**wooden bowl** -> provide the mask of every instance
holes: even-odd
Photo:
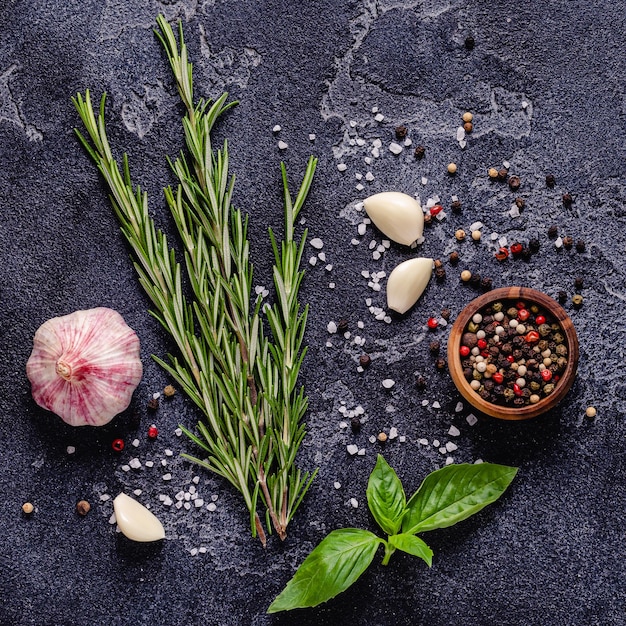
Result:
[[[452,326],[448,342],[447,354],[449,370],[453,381],[459,392],[476,410],[493,417],[506,420],[523,420],[535,417],[555,407],[569,391],[575,379],[579,356],[579,346],[576,332],[571,320],[563,308],[553,299],[547,295],[534,289],[523,287],[507,287],[493,290],[482,295],[471,301],[461,312]],[[475,314],[491,303],[504,300],[523,301],[529,306],[534,303],[550,313],[560,325],[568,348],[568,361],[553,392],[535,404],[530,404],[519,407],[501,405],[484,400],[470,385],[464,376],[460,353],[462,337],[468,324]]]

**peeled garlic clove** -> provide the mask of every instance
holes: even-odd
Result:
[[[401,314],[409,310],[417,301],[425,289],[432,275],[433,260],[429,258],[414,258],[403,262],[394,268],[389,276],[387,286],[387,307]]]
[[[422,236],[424,220],[423,212],[419,201],[409,195],[399,192],[383,192],[371,196],[364,200],[363,205],[369,217],[379,230],[388,237],[398,243],[406,245],[411,245]]]
[[[41,406],[57,414],[67,423],[74,426],[90,425],[99,426],[107,423],[128,407],[133,393],[142,377],[139,340],[136,334],[125,322],[120,313],[108,308],[100,307],[95,309],[77,311],[71,314],[46,321],[35,333],[33,349],[26,367],[27,375],[31,383],[33,399]]]
[[[117,524],[121,532],[129,539],[139,542],[150,542],[160,540],[165,538],[165,534],[164,529],[161,523],[155,515],[137,501],[124,493],[120,493],[113,501],[115,516]]]

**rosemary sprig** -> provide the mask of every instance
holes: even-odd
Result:
[[[253,273],[247,237],[248,218],[230,204],[235,179],[229,175],[227,142],[220,151],[212,149],[210,133],[218,117],[235,104],[224,94],[214,102],[202,99],[194,105],[192,70],[180,23],[178,43],[164,16],[157,17],[157,35],[166,52],[186,114],[182,120],[187,151],[170,164],[179,181],[176,189],[164,188],[165,198],[182,241],[190,294],[184,293],[181,267],[164,234],[148,215],[147,194],[132,183],[127,156],[123,155],[121,169],[113,156],[107,138],[104,118],[106,93],[101,98],[98,116],[94,113],[89,91],[72,99],[90,139],[76,130],[76,134],[105,179],[122,230],[133,251],[140,282],[153,304],[152,314],[173,338],[179,352],[166,360],[154,357],[203,412],[205,419],[198,424],[198,435],[183,427],[184,432],[208,455],[206,459],[183,455],[225,478],[241,493],[250,515],[252,534],[267,542],[257,506],[260,496],[265,506],[267,527],[284,539],[288,524],[316,474],[303,473],[295,465],[297,453],[305,433],[302,420],[308,404],[303,390],[296,381],[306,350],[303,343],[308,307],[301,310],[297,295],[304,274],[300,267],[307,232],[296,242],[294,224],[310,188],[317,161],[311,157],[295,201],[290,195],[285,166],[281,164],[285,212],[285,235],[280,245],[270,228],[270,239],[274,256],[273,274],[277,303],[263,306],[261,296],[251,303]],[[262,314],[266,316],[272,340],[264,333]]]

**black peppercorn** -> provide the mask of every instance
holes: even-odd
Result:
[[[462,205],[460,201],[456,200],[451,203],[451,209],[454,213],[458,213],[457,214],[461,212]]]
[[[585,242],[582,240],[578,240],[576,243],[576,251],[580,253],[584,252],[586,248]]]
[[[520,211],[524,209],[526,204],[524,198],[520,197],[518,197],[515,199],[515,203],[517,207]]]
[[[481,278],[479,274],[472,274],[471,278],[469,279],[469,283],[473,288],[477,288],[480,286],[481,282]]]
[[[337,328],[338,332],[343,334],[343,333],[347,332],[349,325],[347,320],[346,319],[342,319],[337,323]]]
[[[480,285],[482,290],[485,291],[490,291],[492,288],[492,279],[488,277],[484,277],[481,281]]]
[[[573,246],[573,238],[570,236],[565,236],[562,241],[563,241],[563,246],[568,250],[572,248]]]
[[[424,220],[424,224],[430,224],[432,220],[432,217],[430,213],[428,212],[426,213],[425,213],[423,218]]]
[[[555,178],[553,174],[550,174],[546,175],[546,185],[551,188],[554,187],[555,183]]]
[[[557,297],[559,302],[562,304],[566,302],[567,298],[567,294],[565,291],[561,290],[558,293]]]
[[[155,411],[154,410],[158,409],[159,403],[157,398],[152,398],[148,401],[147,405],[147,409]]]
[[[548,230],[548,237],[551,238],[556,238],[558,234],[558,227],[555,225],[551,225]]]
[[[357,417],[352,417],[351,420],[351,429],[354,434],[356,434],[360,432],[361,427],[361,423],[359,418]]]
[[[436,355],[439,354],[440,350],[440,342],[435,340],[431,342],[430,341],[429,349],[431,353]]]
[[[502,169],[498,170],[497,175],[498,180],[503,181],[507,180],[508,174],[508,170],[504,168],[500,168]]]
[[[414,155],[416,159],[420,159],[420,160],[424,157],[425,151],[425,150],[424,146],[420,145],[419,145],[415,148],[414,153]]]
[[[582,277],[576,277],[574,283],[576,289],[579,290],[583,288],[583,286],[584,282]]]
[[[435,366],[437,370],[443,370],[447,367],[447,363],[446,359],[442,357],[438,357],[435,361]]]
[[[359,358],[359,365],[364,368],[368,367],[370,365],[371,361],[371,357],[367,354],[362,354]]]
[[[437,280],[439,281],[443,281],[446,277],[446,271],[444,267],[437,267],[435,270],[435,275]]]
[[[567,207],[571,206],[573,199],[572,195],[568,192],[567,192],[563,194],[562,199],[563,205]]]
[[[508,181],[509,186],[511,190],[515,191],[520,188],[521,182],[519,176],[511,176]]]
[[[465,38],[464,46],[465,45],[466,50],[471,50],[473,49],[475,45],[475,41],[473,36],[469,35]]]
[[[407,134],[407,127],[403,125],[400,125],[395,128],[395,135],[398,140],[401,140],[405,138]]]
[[[417,375],[415,380],[415,384],[417,389],[422,390],[426,387],[426,380],[424,376],[418,375]]]
[[[450,253],[449,260],[451,264],[455,264],[458,263],[459,259],[459,255],[457,251],[454,251]]]
[[[528,249],[529,249],[531,253],[537,253],[540,247],[540,243],[538,239],[534,238],[530,239],[530,240],[528,244]]]
[[[441,310],[441,316],[444,320],[448,321],[450,319],[451,315],[451,310],[447,308]]]
[[[521,258],[525,261],[530,261],[530,260],[532,256],[532,252],[529,247],[525,247],[522,252],[521,254]]]

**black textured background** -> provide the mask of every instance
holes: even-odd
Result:
[[[221,624],[508,625],[623,624],[626,601],[623,576],[625,454],[624,337],[625,29],[622,3],[600,2],[345,1],[5,0],[0,8],[0,242],[3,279],[0,283],[0,624],[7,625]],[[300,466],[320,471],[283,544],[273,536],[265,550],[249,536],[245,511],[230,487],[177,457],[192,446],[173,432],[180,422],[192,428],[199,415],[180,393],[149,415],[146,401],[169,382],[149,354],[165,355],[172,346],[151,317],[99,177],[72,134],[79,121],[69,98],[79,91],[108,92],[107,124],[115,152],[128,151],[134,177],[149,193],[156,223],[171,232],[160,189],[172,181],[165,158],[181,149],[180,109],[164,55],[152,32],[158,12],[182,19],[195,70],[196,95],[218,96],[225,89],[241,103],[217,125],[216,140],[229,138],[236,204],[248,212],[256,282],[270,285],[270,253],[266,231],[282,222],[279,162],[285,160],[294,189],[311,152],[321,160],[304,216],[311,237],[322,237],[327,261],[307,264],[301,299],[311,304],[307,357],[301,379],[309,395],[308,434],[301,449]],[[448,375],[435,372],[424,321],[448,306],[455,314],[478,293],[459,284],[459,272],[465,267],[492,278],[494,285],[527,284],[554,296],[562,289],[572,298],[575,277],[584,276],[583,308],[570,311],[581,342],[578,380],[558,410],[528,423],[504,423],[484,418],[470,428]],[[436,553],[431,571],[416,558],[395,554],[387,568],[376,562],[350,590],[321,608],[270,617],[264,611],[314,545],[333,528],[359,526],[375,530],[365,502],[366,482],[380,448],[367,438],[393,426],[407,441],[391,440],[382,451],[412,493],[425,474],[446,462],[431,442],[455,440],[455,462],[492,461],[520,466],[519,475],[502,500],[458,526],[424,536]],[[131,410],[101,429],[72,429],[34,404],[24,370],[36,328],[47,319],[97,305],[117,309],[140,336],[145,373]],[[367,244],[382,237],[371,226],[358,237],[356,203],[371,193],[387,190],[440,197],[445,206],[458,194],[464,210],[430,226],[417,253],[395,245],[374,262]],[[387,271],[416,253],[444,259],[447,280],[431,284],[411,313],[389,324],[373,319],[364,299],[384,307],[384,291],[371,291],[360,271]],[[131,545],[108,522],[113,506],[100,497],[137,489],[163,522],[168,538],[159,546]],[[512,241],[538,237],[542,249],[529,261],[495,262],[492,231]],[[506,186],[488,182],[486,169],[506,161],[520,178],[527,207],[518,219],[507,215],[514,196]],[[217,494],[217,511],[166,508],[157,497],[187,488],[195,475],[206,503]],[[411,146],[396,157],[387,150],[397,124],[406,124],[412,142],[426,146],[426,158],[416,162]],[[365,408],[363,432],[356,438],[342,426],[341,404]],[[586,241],[586,252],[556,250],[546,231],[554,223],[561,234]],[[478,220],[484,223],[482,243],[456,243],[453,232]],[[463,111],[473,111],[476,127],[463,150],[455,139]],[[364,374],[355,370],[362,349],[353,343],[354,335],[363,336],[374,362]],[[351,338],[327,334],[328,321],[348,319]],[[85,497],[93,506],[87,518],[76,515],[74,504]],[[116,435],[126,438],[126,451],[116,456],[109,444]],[[381,156],[365,164],[375,138],[382,139]],[[366,455],[349,457],[345,445],[356,442]],[[415,371],[428,379],[425,391],[414,389]],[[456,248],[463,261],[454,269],[446,258]],[[121,467],[135,456],[143,468],[126,472]],[[355,173],[375,175],[358,191]],[[25,500],[37,508],[28,520],[20,512]],[[145,435],[151,422],[160,428],[153,443]],[[571,209],[560,201],[565,190],[575,197]],[[444,172],[450,160],[460,167],[454,178]],[[587,405],[597,406],[597,419],[583,417]],[[462,45],[470,32],[477,43],[471,52]],[[388,376],[397,382],[388,392],[380,384]],[[456,439],[446,435],[452,423],[462,431]],[[371,109],[377,106],[386,118],[378,124]],[[546,173],[555,175],[555,188],[545,187]],[[445,328],[434,334],[445,345]]]

